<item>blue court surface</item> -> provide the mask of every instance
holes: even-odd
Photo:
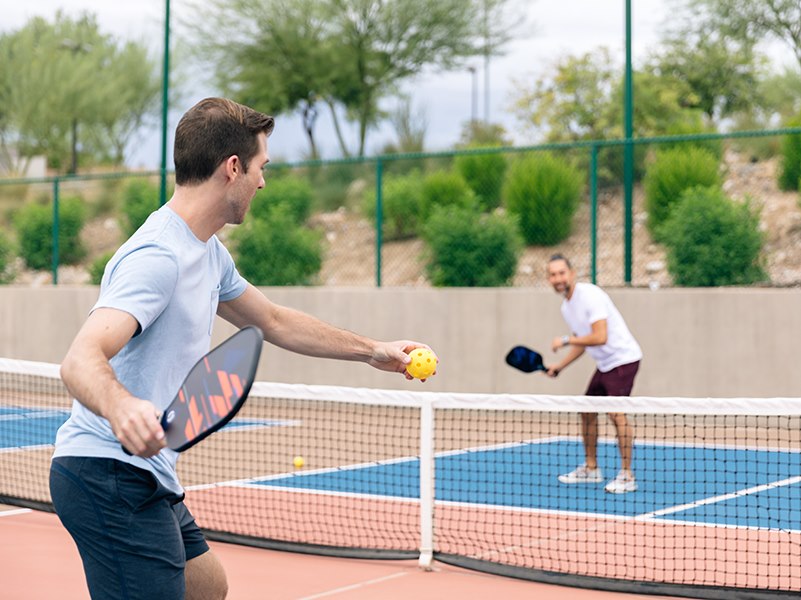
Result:
[[[572,438],[552,438],[530,442],[444,453],[435,457],[436,501],[470,506],[644,519],[801,532],[801,450],[635,442],[634,467],[640,490],[620,495],[605,493],[602,484],[564,485],[556,478],[584,460],[581,440]],[[246,485],[406,500],[419,499],[419,460],[413,457],[316,471],[305,471],[250,480]],[[0,452],[52,446],[58,428],[68,419],[69,411],[50,410],[3,406],[0,410]],[[598,448],[598,460],[607,480],[615,475],[619,462],[617,446],[613,441],[601,441]],[[237,418],[225,427],[230,430],[296,425],[295,421]]]
[[[54,444],[56,430],[65,422],[69,415],[69,411],[50,410],[8,407],[0,407],[0,450],[4,449],[26,447],[38,447]]]
[[[69,410],[50,410],[19,407],[0,407],[0,451],[18,450],[37,447],[50,446],[54,444],[57,430],[66,421],[70,414]],[[266,419],[253,419],[239,418],[233,420],[225,426],[224,430],[240,430],[279,426],[297,425],[297,422]]]
[[[554,438],[535,442],[447,453],[436,457],[436,501],[462,505],[643,519],[758,528],[800,532],[801,526],[801,452],[794,450],[767,450],[738,447],[674,445],[667,443],[634,443],[634,469],[639,485],[639,491],[617,495],[603,491],[604,483],[569,485],[558,482],[557,475],[571,470],[583,460],[583,447],[579,439]],[[248,481],[248,485],[264,486],[385,498],[419,499],[419,462],[417,458],[399,460],[318,471],[302,472]],[[601,441],[598,448],[599,465],[608,481],[616,474],[620,462],[615,442]]]

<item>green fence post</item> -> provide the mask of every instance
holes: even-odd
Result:
[[[382,184],[383,162],[379,157],[376,163],[376,287],[381,287],[381,265],[382,243],[382,224],[383,220],[382,209]]]
[[[52,249],[52,279],[53,285],[58,285],[59,249],[59,184],[60,180],[57,176],[53,181],[53,214],[52,237],[53,242]]]
[[[633,244],[633,177],[634,149],[631,141],[633,136],[633,87],[631,23],[631,0],[626,0],[625,6],[626,16],[625,34],[626,56],[624,106],[624,134],[625,138],[624,153],[624,281],[626,285],[631,285],[632,280]]]
[[[590,241],[591,261],[590,265],[591,269],[591,282],[597,285],[597,174],[598,146],[593,144],[591,148],[590,179]]]

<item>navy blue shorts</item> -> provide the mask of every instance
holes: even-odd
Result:
[[[50,473],[50,491],[57,514],[75,541],[82,559],[92,600],[182,600],[185,594],[184,568],[187,561],[206,552],[209,548],[202,534],[180,496],[164,487],[150,472],[113,459],[78,457],[60,457],[53,460]]]
[[[585,395],[590,396],[629,396],[633,388],[634,381],[640,365],[640,360],[635,362],[621,365],[605,373],[596,370],[589,384]]]

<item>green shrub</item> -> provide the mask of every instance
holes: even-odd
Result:
[[[504,201],[507,209],[517,217],[523,237],[527,245],[553,245],[565,239],[571,232],[573,216],[578,207],[583,183],[578,171],[570,165],[557,159],[550,153],[530,155],[517,160],[512,165],[506,179],[503,190]]]
[[[669,136],[704,134],[712,134],[717,133],[713,126],[705,124],[702,113],[696,110],[685,110],[682,119],[667,126],[663,134]],[[723,142],[719,139],[708,139],[706,140],[693,140],[666,142],[658,145],[658,151],[673,150],[685,150],[689,148],[696,148],[705,150],[714,156],[720,162],[723,157]]]
[[[20,208],[14,215],[14,224],[17,234],[20,254],[27,266],[32,269],[45,270],[52,267],[53,244],[53,211],[51,207],[39,204],[29,204]],[[76,264],[84,258],[86,252],[80,237],[80,232],[84,224],[85,206],[83,201],[77,197],[63,199],[59,204],[59,264]]]
[[[101,283],[104,273],[106,265],[113,256],[115,252],[108,252],[99,256],[93,260],[89,267],[90,282],[94,285],[98,285]]]
[[[625,150],[623,145],[599,147],[597,161],[597,178],[599,187],[623,186],[625,174]],[[641,181],[644,175],[648,149],[644,144],[634,144],[633,149],[632,179],[636,182]],[[590,171],[590,152],[585,152],[577,158],[576,164],[583,170]],[[622,137],[622,133],[614,132],[614,137]]]
[[[312,212],[318,211],[329,212],[334,211],[343,206],[350,208],[354,206],[350,202],[349,191],[353,183],[374,176],[374,167],[366,163],[346,162],[310,167],[306,176],[314,192],[314,200],[312,206]],[[268,186],[272,183],[268,180]]]
[[[424,228],[424,239],[426,243],[428,256],[426,271],[429,279],[434,286],[490,287],[510,285],[515,274],[522,243],[515,221],[507,216],[496,214],[482,214],[477,207],[448,206],[436,208]]]
[[[311,213],[314,194],[312,187],[307,181],[290,175],[278,178],[270,178],[266,180],[265,187],[257,192],[252,202],[250,211],[253,216],[260,219],[267,219],[272,211],[276,208],[281,207],[297,226],[306,222]]]
[[[123,190],[127,179],[114,177],[112,178],[104,178],[98,181],[99,191],[94,201],[89,207],[90,214],[88,218],[92,219],[103,216],[112,215],[116,216],[118,213]]]
[[[276,206],[270,211],[267,219],[251,218],[235,230],[232,236],[236,245],[237,265],[241,274],[255,285],[284,286],[312,284],[322,265],[322,251],[320,235],[316,232],[302,227],[295,222],[295,215],[291,214],[286,206]]]
[[[498,207],[501,201],[501,191],[507,166],[507,161],[504,155],[500,153],[476,153],[457,156],[454,161],[454,166],[456,170],[462,177],[478,199],[481,208],[485,211],[490,211]]]
[[[721,186],[721,179],[719,168],[719,162],[714,155],[707,151],[696,147],[663,150],[657,153],[655,161],[649,168],[644,180],[645,196],[645,204],[648,215],[647,226],[653,237],[660,240],[660,227],[668,218],[672,208],[679,200],[683,191],[696,186]]]
[[[799,180],[801,177],[801,135],[787,135],[782,139],[781,150],[781,164],[779,172],[778,184],[780,188],[785,191],[799,190]],[[801,117],[788,121],[787,127],[796,127],[801,126]]]
[[[13,281],[14,277],[13,261],[14,257],[13,246],[7,235],[2,231],[0,231],[0,284],[5,284]]]
[[[728,198],[719,187],[696,187],[685,191],[669,217],[662,227],[662,236],[667,247],[668,268],[676,285],[702,287],[749,284],[765,280],[766,276],[760,261],[763,242],[763,236],[759,229],[759,216],[749,203],[737,203]]]
[[[11,218],[14,209],[24,204],[26,200],[31,193],[31,188],[38,187],[31,184],[5,184],[0,186],[0,222],[4,225],[11,225],[12,221]]]
[[[419,172],[413,172],[406,175],[398,175],[388,176],[383,179],[382,194],[382,234],[385,241],[397,240],[417,236],[421,221],[422,189],[422,180]],[[376,189],[370,188],[364,193],[362,205],[362,214],[374,224],[376,217]]]
[[[742,154],[752,162],[767,160],[780,155],[782,140],[781,136],[751,136],[747,137],[735,138],[729,141],[733,150]],[[745,113],[733,118],[732,131],[742,131],[771,129],[770,124],[764,119],[759,118],[751,113]]]
[[[421,194],[420,216],[421,222],[425,223],[436,207],[455,206],[467,207],[476,204],[476,196],[461,175],[455,172],[438,170],[425,176],[422,183]]]
[[[150,214],[159,208],[159,199],[160,193],[157,186],[144,179],[133,179],[124,187],[123,194],[122,212],[124,217],[119,224],[128,237],[132,235],[147,219]]]
[[[390,175],[395,176],[409,175],[409,174],[425,172],[432,169],[448,167],[447,160],[441,157],[436,158],[429,156],[425,157],[416,155],[405,158],[388,160],[383,163],[383,171],[385,177]]]

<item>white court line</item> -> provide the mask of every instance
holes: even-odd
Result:
[[[624,515],[504,505],[484,504],[471,502],[435,500],[437,505],[537,514],[571,516],[616,521],[627,520],[685,524],[695,526],[720,527],[739,529],[763,529],[779,531],[786,533],[801,533],[800,531],[744,525],[734,525],[700,521],[684,521],[680,519],[658,519],[661,517],[706,505],[729,500],[801,482],[801,475],[790,478],[691,502],[637,515]],[[370,467],[417,461],[417,456],[404,457],[291,473],[283,473],[186,487],[187,491],[223,487],[239,487],[299,493],[419,503],[419,498],[398,497],[378,494],[324,490],[310,488],[263,485],[266,481],[361,469]],[[436,458],[485,451],[490,451],[532,444],[555,443],[566,441],[581,441],[579,436],[547,436],[518,442],[509,442],[444,451],[435,454]],[[684,444],[668,441],[645,440],[634,443],[645,446],[686,447],[708,449],[755,450],[773,452],[788,452],[798,453],[799,449],[771,448],[755,448],[747,446],[732,446],[713,444]],[[599,443],[615,444],[616,440],[612,438],[599,438]]]
[[[614,522],[625,521],[635,521],[666,525],[674,524],[687,526],[753,530],[778,531],[785,534],[799,534],[801,531],[748,525],[737,525],[699,521],[688,521],[677,519],[661,519],[656,517],[675,513],[705,505],[711,504],[794,484],[801,482],[801,475],[790,478],[688,503],[634,516],[551,510],[518,508],[520,512],[529,511],[536,514],[558,515],[598,519],[598,525],[575,530],[566,531],[558,535],[529,541],[527,544],[521,544],[485,551],[478,558],[490,559],[501,554],[543,546],[553,541],[559,540],[576,539],[588,533],[602,531],[611,527]],[[484,509],[504,509],[500,506],[483,505]],[[451,503],[442,502],[442,504],[460,505],[464,503]]]
[[[61,417],[68,418],[70,414],[70,411],[52,410],[43,410],[39,411],[11,413],[0,415],[0,421],[8,421],[25,420],[43,418]]]
[[[33,511],[31,509],[23,508],[18,509],[14,509],[6,511],[0,511],[0,517],[5,517],[19,515],[29,513]]]
[[[729,493],[663,509],[640,515],[634,518],[638,520],[649,520],[656,517],[692,509],[697,507],[733,499],[777,488],[795,484],[801,482],[801,476],[796,476],[787,479],[760,485]]]
[[[399,572],[387,576],[371,580],[369,580],[359,583],[330,590],[321,593],[302,597],[297,600],[314,600],[319,598],[330,597],[345,592],[359,589],[381,583],[407,575],[407,572]]]
[[[34,445],[18,446],[0,447],[0,453],[22,452],[26,451],[46,449],[55,447],[53,443],[49,443],[47,444],[38,444]]]
[[[205,489],[216,487],[257,487],[261,489],[277,489],[276,486],[267,486],[260,483],[279,479],[291,479],[297,477],[306,477],[323,474],[341,472],[364,469],[378,466],[382,466],[405,463],[420,460],[416,457],[400,457],[402,458],[384,459],[376,461],[311,470],[307,470],[298,472],[287,472],[269,475],[257,476],[250,478],[211,483],[212,484],[202,484],[185,488],[188,490]]]
[[[225,486],[238,487],[250,487],[259,483],[279,479],[298,477],[306,477],[314,475],[369,468],[419,460],[419,456],[406,456],[396,458],[344,465],[312,470],[306,470],[298,472],[286,472],[234,480],[223,481],[187,487],[186,490],[203,489]],[[570,436],[558,435],[530,439],[517,442],[509,442],[462,448],[437,452],[435,458],[463,455],[480,452],[486,452],[529,445],[549,444],[564,442],[581,442],[580,436]],[[748,450],[757,449],[743,446],[696,445],[686,444],[690,447],[695,447],[703,449],[725,449]],[[675,442],[645,441],[635,441],[635,445],[652,446],[679,447]],[[616,438],[599,437],[598,444],[617,445]],[[773,450],[782,452],[786,449],[771,449]],[[801,450],[792,450],[797,453]]]
[[[271,420],[267,419],[263,420],[251,419],[246,418],[239,421],[235,419],[228,423],[223,429],[223,431],[247,431],[277,427],[293,427],[302,425],[302,420]]]
[[[611,522],[627,520],[660,524],[676,524],[688,526],[754,530],[779,531],[785,534],[799,534],[801,531],[796,530],[748,525],[734,525],[730,524],[699,521],[688,521],[677,519],[662,519],[656,518],[706,505],[729,500],[801,482],[801,475],[790,478],[684,504],[666,508],[635,516],[617,515],[610,515],[602,513],[581,513],[569,511],[557,511],[537,509],[530,509],[532,513],[576,516],[587,518],[595,518],[603,522],[594,527],[573,531],[569,531],[558,536],[536,540],[524,545],[516,545],[488,551],[482,554],[481,559],[513,551],[541,546],[554,540],[575,538],[584,535],[589,532],[599,531],[611,527]],[[490,505],[483,508],[492,508]]]
[[[264,488],[261,482],[298,477],[307,477],[315,475],[370,468],[372,467],[414,462],[419,460],[419,456],[406,456],[396,458],[384,459],[368,462],[295,472],[287,472],[236,480],[232,480],[192,486],[186,488],[187,490],[206,489],[217,487],[255,487]],[[492,451],[500,449],[543,443],[552,443],[572,439],[567,437],[555,436],[555,437],[504,443],[438,452],[434,457],[438,458],[483,451]],[[303,491],[297,488],[288,488],[289,492],[296,490]],[[280,489],[275,486],[268,486],[272,489]],[[614,444],[614,439],[609,442]],[[577,436],[575,440],[581,440]]]

